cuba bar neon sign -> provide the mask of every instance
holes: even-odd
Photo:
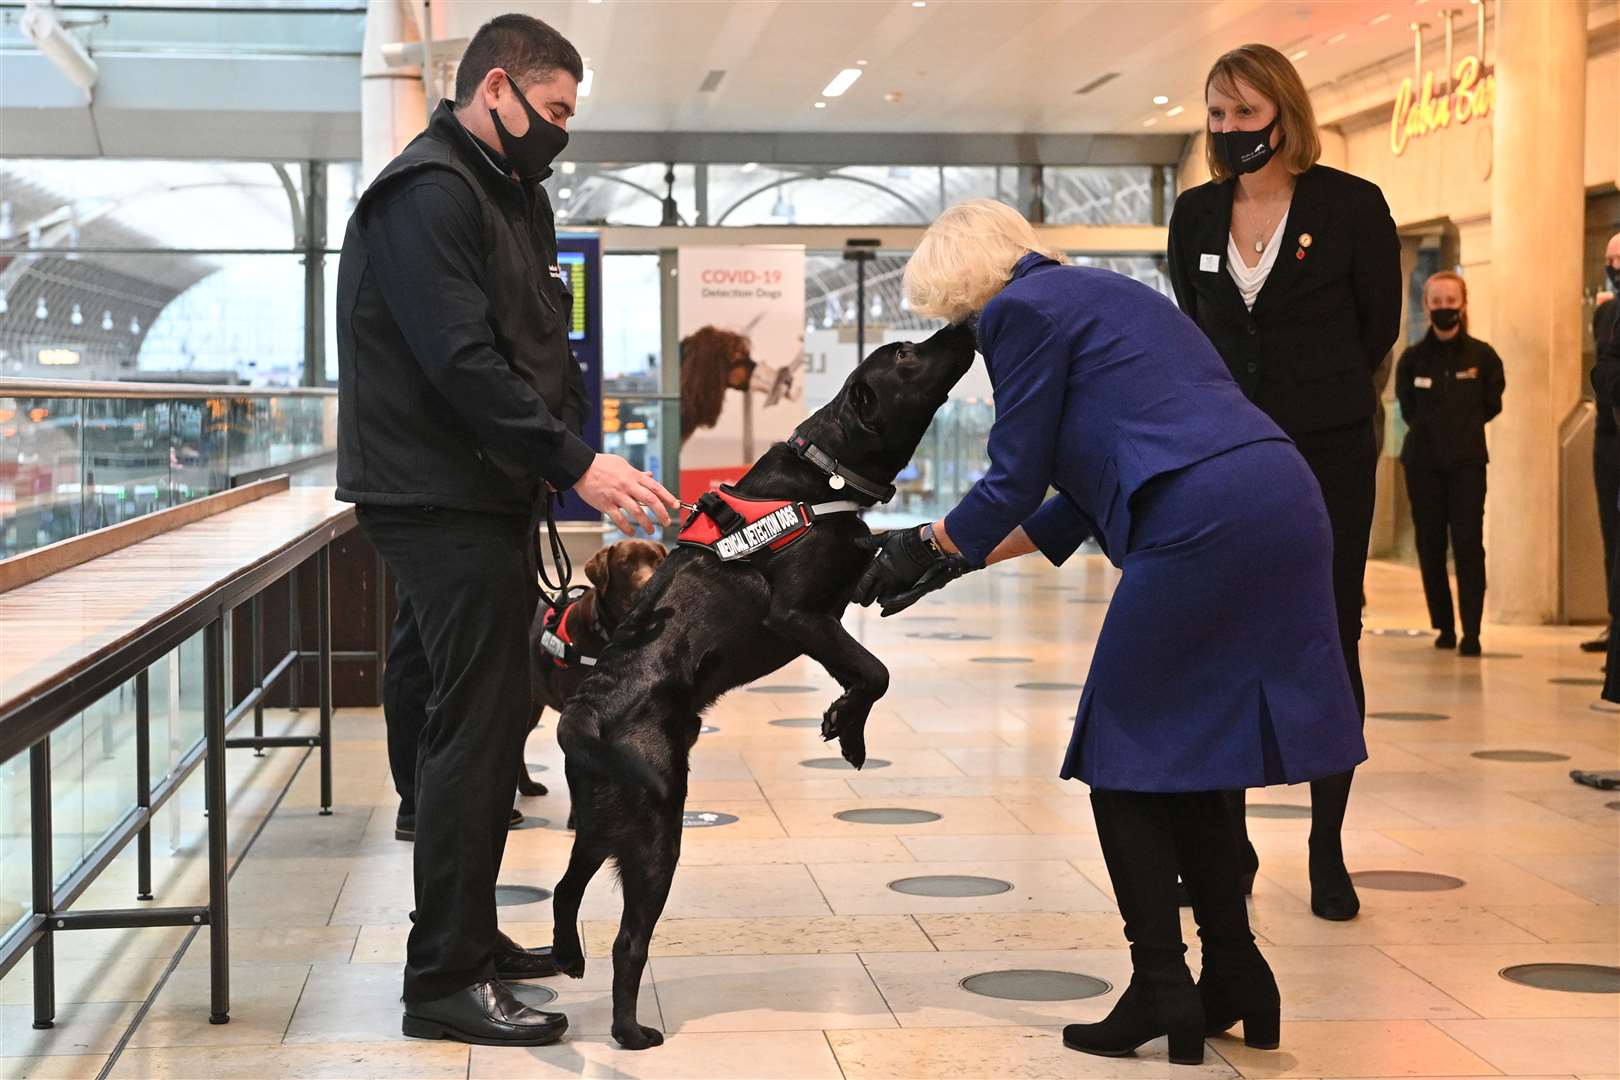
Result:
[[[1459,60],[1453,70],[1452,91],[1436,96],[1432,71],[1423,75],[1421,95],[1415,94],[1413,78],[1409,77],[1403,80],[1397,93],[1391,124],[1390,145],[1394,154],[1401,155],[1411,140],[1449,127],[1454,123],[1461,125],[1489,115],[1494,105],[1497,84],[1494,73],[1484,75],[1479,57],[1468,55]]]

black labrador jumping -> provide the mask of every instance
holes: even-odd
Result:
[[[854,371],[834,399],[802,424],[789,442],[772,446],[738,483],[727,507],[708,495],[700,504],[716,521],[709,534],[727,533],[711,551],[681,545],[668,556],[563,712],[558,730],[577,814],[572,857],[554,897],[554,956],[560,971],[578,979],[586,968],[576,920],[585,887],[607,858],[616,860],[625,905],[613,953],[613,1036],[627,1050],[657,1046],[663,1034],[637,1022],[637,996],[652,933],[666,902],[680,851],[690,749],[697,740],[702,712],[725,692],[759,679],[804,654],[823,665],[844,690],[823,715],[822,738],[839,739],[842,755],[858,769],[865,761],[864,727],[873,704],[888,690],[888,671],[839,622],[871,553],[857,543],[871,534],[854,510],[891,497],[893,477],[909,462],[937,409],[974,359],[973,333],[953,326],[918,344],[890,344],[873,351]],[[749,500],[789,500],[791,508],[771,511],[745,528],[727,510],[770,505]]]

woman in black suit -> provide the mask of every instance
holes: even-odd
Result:
[[[1233,50],[1216,61],[1206,81],[1209,182],[1180,195],[1169,226],[1168,268],[1178,304],[1210,337],[1244,392],[1294,439],[1321,487],[1332,529],[1334,598],[1343,654],[1359,709],[1366,714],[1358,651],[1366,557],[1374,506],[1376,461],[1374,372],[1398,337],[1402,295],[1399,244],[1388,206],[1375,184],[1316,163],[1321,149],[1310,99],[1292,63],[1270,46],[1252,44]],[[1360,905],[1344,863],[1340,838],[1353,772],[1313,782],[1310,869],[1313,913],[1328,920],[1353,919]],[[1251,876],[1259,860],[1244,835]]]

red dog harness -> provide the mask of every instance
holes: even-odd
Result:
[[[723,484],[717,491],[708,492],[698,500],[677,538],[679,544],[708,550],[724,561],[744,559],[763,552],[776,552],[786,548],[807,534],[818,517],[834,513],[853,512],[861,509],[860,504],[849,500],[816,504],[808,504],[791,500],[761,499],[742,495]]]
[[[555,605],[548,608],[544,618],[540,640],[541,646],[557,668],[567,668],[577,666],[595,666],[598,659],[581,653],[569,629],[569,618],[579,604],[580,596],[576,596],[560,608]]]

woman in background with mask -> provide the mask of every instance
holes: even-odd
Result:
[[[1363,716],[1365,700],[1358,655],[1365,565],[1374,506],[1376,462],[1374,373],[1398,337],[1402,295],[1399,244],[1386,202],[1375,184],[1317,163],[1321,148],[1310,99],[1295,68],[1277,49],[1251,43],[1218,58],[1205,81],[1208,122],[1206,157],[1213,180],[1179,196],[1169,227],[1168,267],[1177,302],[1214,343],[1242,390],[1294,440],[1321,488],[1333,535],[1334,604],[1345,666]],[[1349,772],[1313,782],[1309,865],[1313,913],[1328,920],[1347,920],[1358,914],[1359,902],[1343,860],[1340,836],[1353,774]],[[1259,861],[1244,832],[1240,846],[1250,882]],[[1231,819],[1243,830],[1240,792]]]
[[[1408,432],[1401,454],[1411,505],[1423,585],[1438,649],[1456,648],[1464,657],[1481,655],[1479,635],[1486,581],[1483,531],[1487,454],[1484,425],[1501,412],[1505,378],[1502,362],[1490,345],[1468,334],[1466,282],[1459,274],[1442,270],[1426,280],[1422,297],[1432,327],[1423,339],[1403,352],[1396,369],[1396,395]],[[1447,569],[1447,532],[1455,560],[1462,639],[1457,641]]]

